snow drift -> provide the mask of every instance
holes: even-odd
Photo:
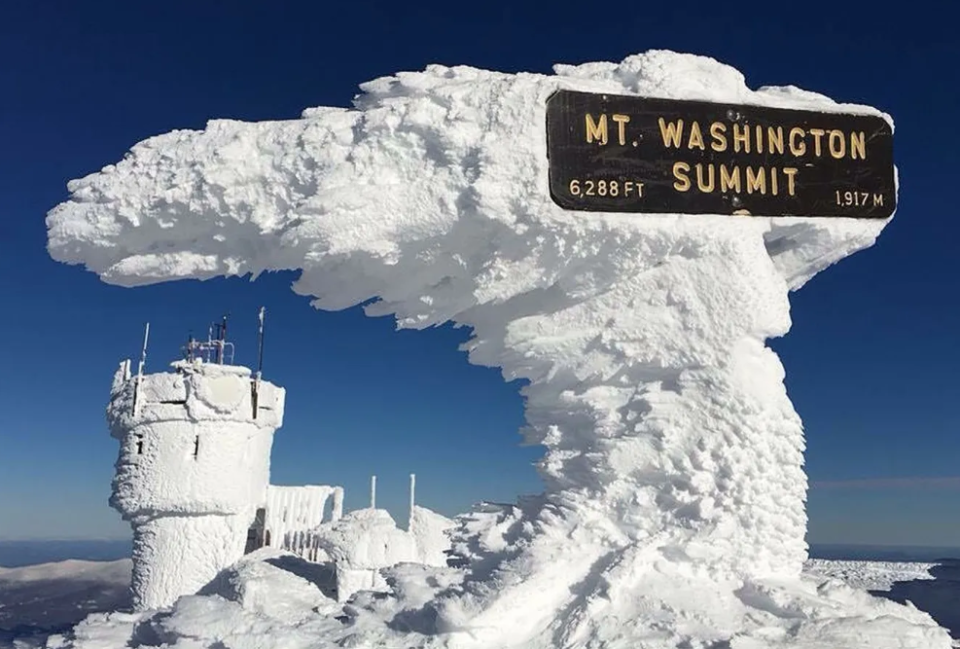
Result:
[[[547,448],[538,469],[547,487],[544,496],[465,516],[452,535],[460,568],[399,569],[387,575],[393,598],[355,598],[343,625],[326,627],[322,642],[356,645],[391,644],[463,647],[898,647],[947,648],[949,637],[925,614],[834,585],[818,588],[799,579],[806,552],[802,425],[784,390],[782,364],[763,342],[790,329],[788,294],[831,263],[872,244],[885,222],[836,219],[597,214],[563,211],[549,199],[544,102],[556,88],[883,115],[870,107],[841,104],[795,87],[748,89],[740,72],[710,59],[655,50],[614,63],[555,66],[555,75],[503,74],[464,67],[434,66],[365,83],[353,109],[313,108],[297,120],[257,123],[212,120],[204,131],[177,131],[141,142],[120,162],[70,184],[71,198],[48,214],[49,252],[58,261],[83,264],[107,282],[124,285],[290,269],[303,271],[293,288],[322,309],[342,309],[378,298],[364,308],[371,315],[394,315],[400,327],[423,328],[451,320],[474,330],[466,349],[472,363],[501,367],[505,379],[527,378],[525,440]]]

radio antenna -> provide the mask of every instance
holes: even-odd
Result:
[[[138,416],[140,408],[140,394],[143,372],[145,365],[150,326],[148,321],[145,326],[145,330],[141,356],[138,367],[137,379],[134,390],[134,398],[133,409],[134,417]]]
[[[204,350],[204,362],[208,363],[211,362],[211,351],[213,348],[213,331],[215,326],[220,326],[211,323],[208,329],[208,335],[207,344]]]
[[[218,357],[217,362],[222,365],[224,361],[224,349],[226,340],[227,324],[227,315],[223,315],[218,334],[219,334]]]
[[[259,311],[258,320],[259,318],[258,343],[258,364],[254,382],[252,387],[253,417],[256,420],[258,412],[259,391],[262,375],[263,353],[264,324],[265,316],[265,307],[262,306]]]
[[[257,380],[259,384],[262,373],[263,357],[264,326],[265,316],[265,307],[262,306],[259,312],[258,352],[258,357]]]

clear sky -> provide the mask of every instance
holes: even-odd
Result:
[[[66,183],[118,160],[136,141],[177,128],[201,128],[211,118],[254,120],[296,118],[306,106],[348,106],[360,82],[437,62],[512,71],[549,72],[551,64],[614,59],[656,47],[710,55],[744,71],[749,85],[790,84],[886,110],[896,119],[895,154],[901,181],[900,211],[874,247],[825,272],[792,297],[794,330],[772,344],[782,357],[793,402],[806,423],[810,493],[810,542],[960,546],[960,444],[957,256],[957,172],[960,44],[947,3],[910,2],[908,13],[889,14],[872,3],[591,3],[229,2],[49,2],[7,3],[0,11],[0,329],[4,367],[0,377],[0,538],[123,537],[127,528],[106,504],[117,446],[105,429],[104,410],[112,373],[121,359],[138,355],[144,322],[152,322],[150,370],[174,360],[187,333],[204,334],[209,321],[229,311],[239,363],[254,363],[256,310],[268,307],[265,375],[288,388],[287,418],[273,445],[275,484],[326,483],[346,486],[348,508],[364,505],[370,474],[379,475],[378,503],[398,509],[406,497],[406,474],[417,472],[420,503],[451,514],[480,499],[507,500],[541,489],[533,467],[539,450],[518,447],[523,410],[517,384],[505,384],[496,370],[471,366],[457,347],[467,330],[396,331],[390,318],[368,319],[357,309],[336,313],[317,312],[288,289],[294,274],[124,289],[108,286],[80,268],[58,265],[45,254],[45,212],[67,197]]]

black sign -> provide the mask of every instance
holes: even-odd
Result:
[[[547,100],[547,144],[550,190],[553,200],[564,209],[615,212],[886,218],[894,212],[896,200],[891,126],[881,117],[600,94],[559,90]]]

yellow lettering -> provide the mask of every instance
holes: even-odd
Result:
[[[586,124],[586,142],[591,143],[598,140],[601,145],[606,145],[608,141],[608,126],[606,114],[600,114],[599,122],[595,122],[593,118],[590,114],[586,114],[585,118]]]
[[[707,164],[709,184],[705,183],[703,177],[703,165],[699,163],[696,166],[697,184],[700,191],[704,193],[709,193],[713,191],[715,187],[715,169],[713,164]]]
[[[618,140],[620,145],[622,146],[626,145],[626,139],[625,126],[630,120],[630,116],[621,114],[613,114],[612,117],[613,121],[617,123],[618,127]]]
[[[746,178],[747,190],[750,195],[756,191],[758,191],[762,194],[766,195],[766,180],[765,169],[760,166],[755,173],[751,166],[746,166]]]
[[[815,140],[815,153],[816,157],[820,157],[822,153],[821,139],[825,132],[823,129],[813,128],[809,129],[809,133],[814,136]]]
[[[764,148],[763,145],[763,139],[762,126],[756,124],[755,128],[756,144],[756,153],[763,153]]]
[[[685,192],[689,190],[691,186],[690,178],[686,174],[690,171],[690,167],[687,163],[678,161],[673,164],[673,173],[676,180],[673,185],[677,191]]]
[[[831,156],[836,159],[841,159],[845,156],[846,144],[843,131],[838,130],[830,130],[828,141],[828,146]]]
[[[802,156],[806,153],[806,145],[803,139],[805,132],[802,128],[795,127],[790,129],[789,140],[789,147],[792,155],[799,157]],[[786,174],[786,169],[783,170]]]
[[[768,137],[768,148],[770,153],[784,154],[784,135],[782,126],[777,127],[768,127],[767,131]]]
[[[713,140],[710,147],[715,151],[720,152],[724,151],[728,148],[728,144],[726,136],[726,125],[720,122],[715,122],[711,124],[710,133]]]
[[[739,166],[733,166],[729,172],[725,164],[720,164],[720,190],[725,193],[730,190],[740,193],[741,189],[740,170]]]
[[[705,148],[701,130],[698,122],[694,121],[691,125],[691,130],[688,143],[688,148],[692,150],[695,146],[701,150],[704,150]]]
[[[786,167],[782,169],[783,173],[787,176],[788,182],[788,194],[793,197],[796,193],[795,181],[795,177],[798,172],[798,168]]]
[[[743,127],[742,132],[739,124],[733,124],[733,132],[734,152],[740,152],[740,145],[742,144],[745,152],[750,154],[750,136],[748,127]]]
[[[860,159],[866,159],[865,146],[865,132],[859,132],[857,133],[850,133],[851,137],[850,146],[852,159],[857,159],[859,154]]]
[[[771,194],[775,196],[778,195],[778,171],[777,167],[772,167],[770,175],[771,185]]]
[[[676,122],[670,122],[668,126],[662,116],[659,120],[660,130],[665,147],[670,147],[679,148],[681,140],[683,128],[683,120],[681,119]]]

